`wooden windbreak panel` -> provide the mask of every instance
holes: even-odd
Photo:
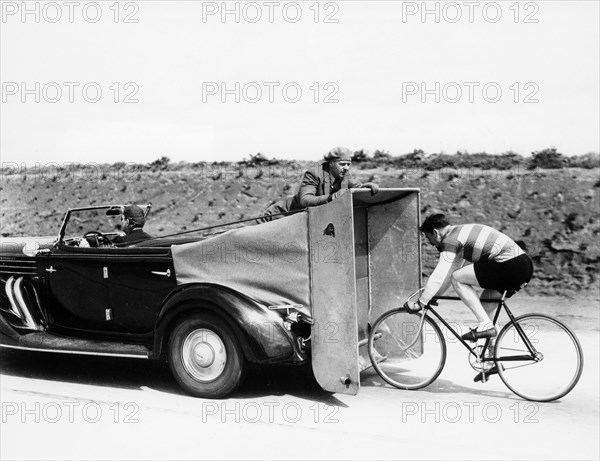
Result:
[[[368,324],[384,312],[403,303],[407,296],[420,287],[419,214],[418,189],[384,189],[373,197],[369,191],[359,190],[343,193],[331,203],[309,209],[309,225],[311,304],[315,324],[312,329],[312,366],[317,381],[324,390],[356,395],[360,387],[358,367],[358,340],[367,337]],[[362,347],[360,353],[366,359],[366,347]]]
[[[354,395],[358,392],[360,385],[358,366],[358,353],[355,262],[354,229],[352,211],[352,194],[345,193],[331,203],[309,209],[309,241],[311,253],[310,266],[312,312],[314,321],[311,338],[313,372],[318,383],[324,390]]]
[[[419,217],[418,192],[412,192],[393,202],[374,205],[368,208],[368,244],[369,248],[370,296],[371,300],[369,321],[374,322],[381,314],[390,309],[401,306],[409,295],[420,288],[420,276]]]
[[[356,288],[357,319],[358,321],[358,337],[359,341],[368,337],[368,331],[367,326],[369,319],[370,300],[369,289],[370,282],[369,279],[370,274],[369,269],[369,250],[367,224],[367,207],[354,207],[354,240],[355,262]]]

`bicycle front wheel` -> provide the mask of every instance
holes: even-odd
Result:
[[[496,362],[501,379],[510,390],[524,399],[543,402],[559,399],[569,393],[576,385],[581,375],[583,367],[583,353],[578,339],[570,329],[559,321],[545,314],[526,314],[515,319],[515,322],[508,323],[501,331],[496,342],[495,351]]]
[[[446,359],[446,345],[439,326],[425,314],[421,327],[422,316],[418,314],[409,314],[403,307],[386,312],[376,321],[371,329],[369,336],[368,350],[371,361],[378,374],[389,384],[400,389],[411,390],[422,388],[430,384],[438,377],[442,370]]]

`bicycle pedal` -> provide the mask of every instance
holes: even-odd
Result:
[[[498,366],[494,366],[485,372],[481,371],[474,379],[475,382],[487,382],[490,376],[494,375],[498,373]],[[504,367],[502,367],[502,371],[504,371]]]
[[[483,383],[487,382],[489,378],[487,373],[481,372],[479,372],[475,377],[473,380],[475,382],[479,382]]]

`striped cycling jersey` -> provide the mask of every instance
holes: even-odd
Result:
[[[440,259],[434,271],[428,280],[420,299],[425,305],[437,294],[440,288],[446,289],[449,285],[451,273],[463,266],[465,262],[481,262],[492,261],[500,263],[524,254],[523,250],[510,238],[504,234],[488,226],[479,224],[465,224],[451,227],[437,247],[440,252]]]
[[[510,238],[504,234],[488,226],[479,224],[466,224],[451,227],[449,232],[443,239],[438,248],[441,252],[448,251],[457,254],[467,261],[472,262],[483,262],[487,261],[504,262],[516,257],[524,253],[518,245]]]

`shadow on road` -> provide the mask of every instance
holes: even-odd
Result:
[[[132,390],[140,390],[144,387],[159,391],[176,395],[186,395],[174,379],[166,362],[123,358],[71,355],[52,353],[41,353],[0,348],[0,365],[3,375],[105,387],[114,387]],[[314,377],[310,366],[288,366],[275,365],[262,367],[250,367],[244,382],[230,397],[240,399],[251,399],[267,396],[280,396],[287,395],[332,405],[346,406],[331,394],[321,389]]]
[[[235,393],[235,397],[241,399],[252,399],[269,395],[280,396],[286,395],[336,406],[346,407],[347,405],[342,402],[331,393],[323,390],[319,385],[314,377],[310,363],[300,366],[292,366],[278,365],[262,367],[256,367],[250,370],[241,388]]]
[[[493,390],[485,388],[485,384],[480,384],[482,389],[478,389],[471,387],[467,387],[445,379],[438,379],[428,386],[421,389],[410,391],[395,388],[387,383],[373,370],[366,370],[361,376],[361,387],[371,387],[388,388],[388,389],[415,395],[419,392],[422,397],[425,393],[438,395],[441,394],[458,394],[456,393],[472,394],[494,398],[500,398],[510,400],[523,400],[507,389],[506,392]],[[489,379],[499,379],[496,375]]]
[[[175,392],[179,389],[176,382],[172,377],[166,363],[135,359],[78,355],[70,355],[54,353],[41,353],[17,350],[0,349],[0,364],[3,375],[8,375],[36,379],[129,389],[139,389],[143,386],[149,386],[155,389],[167,392]]]

